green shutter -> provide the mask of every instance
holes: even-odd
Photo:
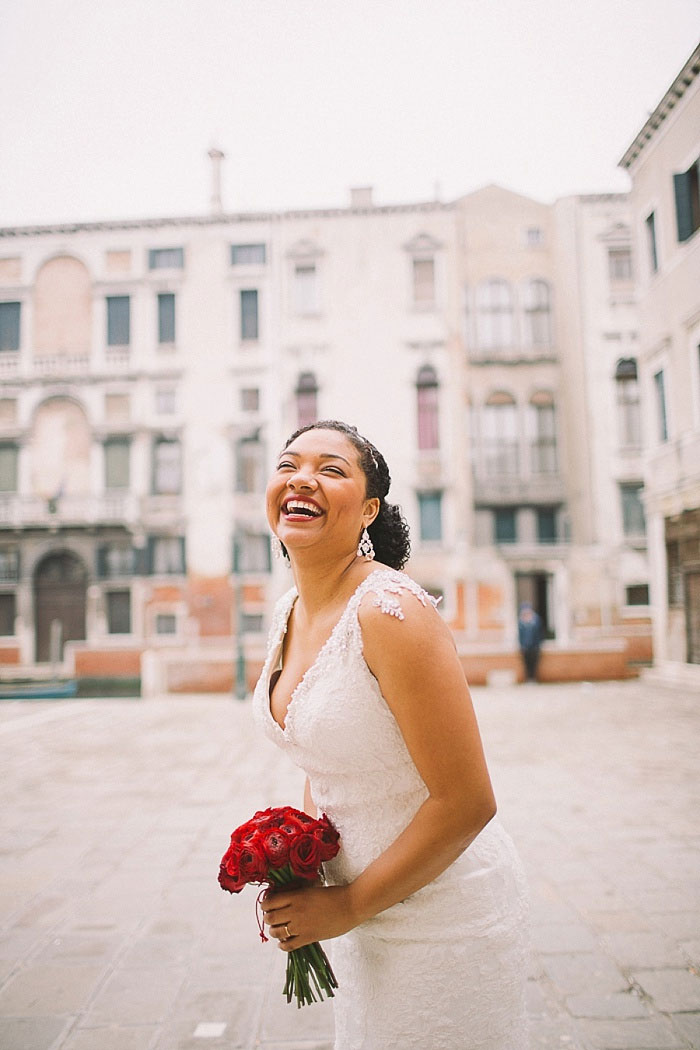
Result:
[[[681,174],[674,174],[674,185],[678,238],[679,242],[683,242],[689,239],[693,233],[693,223],[690,170]]]

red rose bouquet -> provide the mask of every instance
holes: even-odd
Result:
[[[221,861],[218,879],[222,889],[238,894],[247,883],[293,889],[323,881],[322,863],[335,857],[339,850],[339,835],[325,814],[318,820],[301,811],[288,806],[261,810],[232,833],[230,845]],[[314,987],[320,999],[333,996],[338,984],[328,959],[320,944],[316,942],[288,952],[285,992],[288,1004],[296,996],[298,1007],[317,1001]],[[261,921],[260,934],[263,941],[267,941]]]

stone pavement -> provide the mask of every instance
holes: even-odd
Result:
[[[231,830],[259,807],[301,800],[302,776],[252,730],[249,704],[217,696],[155,699],[0,703],[3,801],[0,835],[0,1049],[5,1050],[198,1050],[263,1047],[267,1050],[328,1050],[332,1044],[332,1017],[328,1003],[297,1010],[282,1000],[284,956],[258,939],[252,889],[232,898],[217,887],[216,873]],[[503,820],[514,836],[529,870],[533,899],[533,959],[530,986],[533,1050],[673,1050],[700,1046],[700,698],[635,682],[616,684],[492,688],[473,691]]]

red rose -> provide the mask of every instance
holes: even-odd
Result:
[[[261,833],[261,845],[268,859],[272,869],[278,869],[287,864],[289,856],[289,837],[282,829],[273,827]]]
[[[239,864],[240,876],[247,882],[262,882],[269,874],[269,865],[260,840],[254,840],[242,844],[239,857]]]
[[[339,851],[339,843],[340,835],[325,815],[317,822],[312,832],[313,836],[319,844],[321,861],[327,861],[335,857]]]
[[[321,859],[321,849],[317,840],[311,833],[301,833],[294,838],[290,844],[289,853],[289,862],[293,872],[299,877],[315,881],[318,876]]]
[[[222,860],[219,871],[218,881],[222,889],[229,891],[231,893],[237,893],[241,891],[247,883],[245,879],[241,879],[237,859],[226,854]]]

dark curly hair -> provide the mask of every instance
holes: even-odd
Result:
[[[385,498],[390,488],[391,478],[385,459],[375,446],[360,434],[355,427],[338,420],[323,420],[304,426],[293,433],[284,444],[285,449],[300,435],[314,429],[332,430],[343,434],[357,450],[360,466],[366,478],[366,499],[379,498],[380,506],[377,516],[368,528],[377,560],[395,569],[401,569],[409,558],[410,552],[409,528],[398,505],[388,503]],[[282,544],[285,557],[287,552]]]

